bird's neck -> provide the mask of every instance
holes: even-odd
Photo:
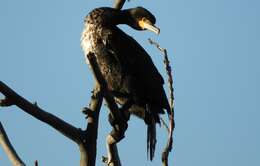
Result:
[[[96,9],[95,9],[90,13],[86,19],[86,22],[89,24],[93,24],[97,26],[115,26],[121,24],[129,24],[130,20],[129,22],[128,16],[129,18],[129,13],[125,10],[119,10],[111,8],[98,8]]]

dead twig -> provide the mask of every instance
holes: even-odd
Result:
[[[169,117],[169,125],[168,140],[166,145],[162,154],[162,162],[164,166],[168,166],[168,160],[169,152],[171,151],[173,142],[173,132],[175,127],[174,116],[174,96],[173,79],[172,72],[169,59],[168,56],[167,51],[166,49],[161,47],[158,43],[149,38],[148,40],[150,43],[151,44],[156,46],[163,55],[164,57],[164,64],[168,77],[168,84],[170,95],[169,102],[170,100],[170,105],[172,112],[168,115]]]
[[[162,117],[160,117],[160,122],[161,120],[162,124],[166,129],[169,134],[170,131],[168,125]]]
[[[24,162],[21,159],[16,152],[9,139],[7,135],[1,122],[0,123],[0,143],[8,157],[11,162],[13,166],[25,166]]]

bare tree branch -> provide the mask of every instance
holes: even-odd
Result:
[[[123,6],[126,0],[114,0],[114,5],[112,6],[116,9],[120,9],[118,10],[122,9]],[[128,0],[128,2],[130,1],[132,0]]]
[[[40,108],[35,104],[33,104],[22,97],[15,92],[1,81],[0,82],[0,92],[7,98],[4,100],[10,100],[13,104],[17,106],[27,113],[31,115],[41,121],[48,124],[54,128],[59,131],[64,135],[74,141],[78,143],[80,140],[80,134],[79,129],[73,126],[59,118],[47,112],[46,112]],[[5,106],[1,104],[0,102],[0,106]]]
[[[22,161],[16,152],[11,143],[7,135],[1,122],[0,123],[0,143],[8,157],[11,162],[13,166],[25,166],[24,162]]]
[[[97,148],[96,148],[98,132],[98,127],[99,115],[102,104],[103,98],[103,93],[100,89],[99,85],[97,84],[96,84],[91,97],[91,101],[88,108],[84,108],[83,113],[87,115],[87,127],[84,133],[84,139],[80,142],[82,142],[79,146],[81,154],[80,161],[80,165],[83,166],[95,166],[96,160],[96,156]]]
[[[8,107],[13,105],[12,101],[10,99],[6,98],[5,99],[1,99],[0,102],[0,106],[4,107]]]
[[[31,115],[41,121],[48,124],[76,143],[78,144],[80,152],[80,166],[95,166],[96,158],[96,142],[97,138],[98,124],[99,114],[102,103],[103,97],[103,93],[100,89],[98,85],[96,85],[95,89],[92,96],[89,107],[89,112],[85,113],[87,116],[88,121],[87,122],[87,127],[84,131],[73,126],[59,118],[45,111],[37,106],[37,104],[33,104],[28,101],[19,95],[1,81],[0,82],[0,92],[5,96],[5,100],[0,100],[0,106],[6,106],[15,105],[22,109],[25,112]]]
[[[116,144],[118,142],[110,135],[108,135],[106,140],[107,142],[106,146],[107,146],[108,153],[108,157],[103,157],[102,161],[108,165],[106,166],[121,166],[121,162],[119,157],[117,148]]]
[[[124,136],[124,134],[127,128],[127,123],[114,100],[113,96],[111,94],[108,90],[106,81],[105,81],[99,68],[94,54],[88,54],[87,57],[94,76],[96,80],[97,83],[99,83],[100,87],[104,93],[104,97],[108,107],[111,113],[112,118],[116,119],[117,123],[113,128],[112,132],[111,132],[107,138],[113,137],[112,141],[113,140],[112,142],[111,139],[107,139],[108,160],[107,165],[108,163],[108,166],[114,165],[112,166],[120,166],[117,161],[120,161],[119,156],[117,152],[116,143],[120,141]]]
[[[121,162],[119,157],[118,154],[117,146],[116,146],[114,138],[110,135],[108,135],[107,138],[107,143],[108,157],[102,156],[102,162],[103,162],[108,166],[121,166]],[[114,160],[110,160],[109,162],[109,158],[113,158],[110,156],[114,156]],[[112,143],[113,142],[115,143]]]
[[[161,116],[160,118],[160,122],[161,120],[162,124],[166,129],[168,133],[170,132],[169,128],[167,124],[163,118]]]
[[[123,6],[126,0],[115,0],[114,3],[113,7],[116,9],[120,9],[118,10],[122,9]]]
[[[160,46],[158,43],[149,38],[148,40],[150,43],[150,44],[154,45],[161,51],[164,56],[164,63],[165,67],[168,77],[168,85],[170,93],[170,97],[169,102],[170,100],[170,105],[172,112],[168,115],[169,117],[169,123],[168,140],[166,145],[162,154],[162,162],[164,166],[168,166],[168,158],[169,154],[172,149],[173,139],[172,137],[175,126],[174,117],[174,94],[173,83],[173,79],[172,72],[169,60],[167,52],[167,50],[161,47]]]

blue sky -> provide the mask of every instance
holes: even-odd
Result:
[[[174,0],[157,1],[134,0],[125,4],[124,8],[139,6],[146,6],[157,18],[157,24],[161,29],[161,34],[157,36],[149,32],[137,32],[126,26],[119,26],[137,40],[150,54],[161,73],[165,76],[160,53],[146,41],[150,37],[159,42],[161,46],[167,48],[174,71],[174,76],[176,103],[176,119],[175,148],[170,157],[171,165],[185,166],[189,165],[212,166],[229,166],[260,165],[259,153],[260,145],[259,99],[260,69],[259,65],[260,45],[260,2],[256,0],[184,0],[180,1]],[[78,127],[85,128],[85,120],[80,111],[88,102],[90,97],[90,91],[93,85],[93,78],[84,60],[79,41],[85,15],[94,7],[111,6],[112,1],[102,0],[93,1],[87,0],[74,1],[28,0],[21,1],[9,0],[0,0],[0,7],[0,79],[31,101],[37,101],[41,107]],[[9,108],[0,108],[0,119],[17,151],[28,165],[32,165],[35,160],[39,160],[40,165],[62,165],[66,166],[79,165],[79,154],[77,146],[72,142],[48,126],[36,120],[15,107]],[[142,121],[132,117],[125,138],[119,145],[120,156],[124,166],[141,165],[160,166],[160,152],[164,144],[165,138],[164,130],[160,129],[155,160],[153,163],[146,160],[146,127]],[[101,165],[101,156],[106,155],[105,142],[105,136],[111,129],[107,121],[107,110],[104,105],[101,113],[98,146],[98,152],[97,165]],[[0,165],[7,166],[11,164],[0,147]]]

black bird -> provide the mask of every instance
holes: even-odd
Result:
[[[164,81],[162,77],[156,68],[151,58],[138,42],[117,27],[118,24],[126,24],[137,30],[149,30],[159,34],[159,29],[154,26],[156,19],[149,11],[141,7],[123,10],[117,10],[112,8],[105,7],[95,9],[86,16],[84,28],[81,38],[81,45],[84,52],[87,63],[88,63],[87,56],[89,54],[94,54],[102,74],[107,83],[109,91],[113,94],[117,103],[134,114],[144,119],[148,126],[147,135],[147,150],[150,150],[150,160],[153,159],[156,141],[156,122],[160,124],[159,114],[163,114],[165,108],[169,114],[170,112],[170,107],[163,87]]]

